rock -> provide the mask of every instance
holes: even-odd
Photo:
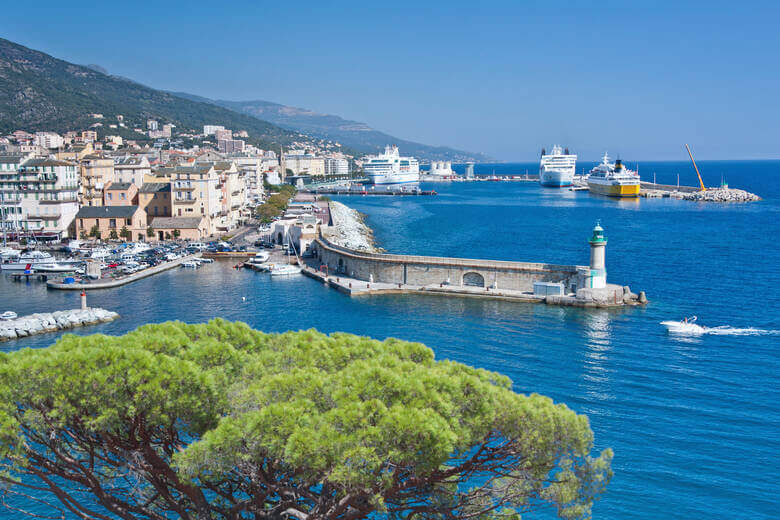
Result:
[[[639,303],[644,304],[645,304],[648,302],[645,291],[640,291],[638,297],[638,299]]]

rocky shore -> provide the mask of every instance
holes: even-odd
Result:
[[[337,245],[360,251],[373,253],[381,251],[375,245],[372,231],[364,222],[362,215],[357,211],[339,202],[331,201],[329,204],[332,222],[332,226],[327,229],[327,237],[329,241]]]
[[[0,321],[0,341],[6,341],[33,335],[70,329],[79,327],[112,321],[120,317],[117,313],[99,308],[88,308],[84,310],[80,309],[57,311],[50,313],[38,313],[10,320]]]

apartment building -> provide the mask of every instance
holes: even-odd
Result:
[[[80,200],[82,205],[87,206],[99,206],[103,205],[104,195],[104,189],[108,183],[112,182],[114,178],[114,163],[113,159],[93,154],[84,156],[80,162],[80,176],[81,180],[80,193]]]
[[[214,234],[215,224],[222,211],[222,188],[220,184],[220,178],[212,163],[176,167],[171,174],[172,212],[174,218],[183,217],[205,217],[210,234]]]
[[[153,182],[151,183],[145,183],[138,192],[138,205],[145,210],[148,218],[151,221],[158,217],[172,217],[171,182]]]
[[[131,183],[140,188],[143,184],[146,176],[151,174],[151,166],[148,159],[145,155],[125,155],[127,156],[115,158],[114,171],[114,181],[122,183]]]
[[[69,236],[68,229],[78,211],[79,169],[75,163],[49,158],[31,158],[18,163],[16,171],[4,171],[2,177],[4,203],[13,202],[12,224],[15,229],[36,235],[63,238]],[[6,193],[10,195],[10,200],[5,198]]]
[[[293,175],[308,175],[313,177],[325,175],[325,162],[324,158],[315,156],[316,155],[300,152],[296,152],[283,155],[285,170],[291,170]],[[282,173],[287,175],[286,171]]]

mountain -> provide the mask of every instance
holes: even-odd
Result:
[[[64,61],[4,39],[0,38],[0,133],[7,133],[15,130],[64,132],[70,130],[84,130],[97,121],[106,125],[99,130],[132,138],[144,138],[140,133],[132,132],[132,128],[146,128],[146,119],[150,118],[176,125],[177,132],[188,131],[201,132],[204,124],[220,124],[235,131],[246,130],[250,137],[248,141],[264,148],[273,148],[304,140],[298,132],[285,129],[260,119],[213,104],[186,99],[122,78],[106,74],[104,69],[96,65],[81,66]],[[115,123],[117,114],[123,115],[126,127],[108,130],[108,125]],[[92,113],[104,114],[105,119],[97,120],[90,117]]]
[[[318,113],[305,109],[287,106],[262,100],[242,101],[215,100],[176,91],[175,95],[195,101],[214,104],[264,120],[271,122],[281,127],[297,131],[319,138],[332,140],[359,151],[367,153],[381,152],[387,144],[397,144],[404,155],[411,155],[427,161],[438,160],[448,160],[454,162],[487,162],[492,159],[483,154],[467,152],[447,147],[436,147],[400,139],[374,129],[363,123],[344,119],[338,116]]]

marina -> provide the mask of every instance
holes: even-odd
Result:
[[[751,205],[696,204],[676,199],[612,199],[524,182],[437,183],[437,197],[331,197],[363,218],[377,248],[418,256],[445,258],[491,258],[505,262],[542,258],[564,265],[588,265],[588,243],[595,222],[600,219],[609,239],[608,279],[647,291],[650,304],[593,308],[547,304],[540,298],[523,300],[484,293],[509,291],[499,280],[497,289],[460,285],[414,284],[400,290],[388,284],[320,272],[314,264],[300,275],[274,276],[233,267],[253,257],[253,252],[206,253],[215,263],[200,269],[175,268],[112,289],[89,292],[90,305],[120,313],[122,319],[67,330],[76,334],[122,334],[142,324],[173,319],[200,323],[215,317],[243,321],[266,332],[315,328],[328,332],[345,331],[378,338],[395,337],[424,342],[444,357],[506,373],[520,392],[540,391],[598,419],[592,423],[597,437],[627,460],[614,484],[621,500],[600,502],[593,512],[606,519],[630,516],[639,506],[663,516],[670,501],[682,505],[680,518],[707,515],[703,503],[713,497],[707,489],[646,480],[648,471],[673,475],[676,483],[685,477],[684,467],[703,467],[702,477],[731,487],[754,472],[743,464],[771,473],[772,450],[756,440],[773,434],[772,383],[778,365],[773,351],[778,326],[771,312],[728,302],[722,295],[739,291],[745,278],[757,281],[756,288],[772,310],[778,303],[776,269],[767,259],[778,255],[776,243],[766,241],[766,229],[773,229],[778,197],[765,164],[738,164],[747,175],[733,180],[767,197]],[[15,283],[5,273],[0,279],[6,309],[23,316],[49,309],[76,309],[79,295],[76,291],[47,290],[46,283]],[[696,335],[670,334],[662,322],[694,315],[711,326]],[[3,350],[50,345],[63,331],[54,331],[5,341]],[[642,169],[658,169],[658,180],[672,185],[681,165],[656,164]],[[767,509],[761,506],[764,486],[743,492],[758,517]],[[285,263],[288,257],[278,246],[269,250],[269,263]],[[747,397],[761,404],[761,411],[748,413],[740,403]],[[525,165],[495,165],[496,175],[524,169]],[[704,462],[727,451],[730,455],[723,465],[707,466]],[[744,508],[744,497],[726,500],[722,507]],[[358,229],[348,229],[343,237],[356,247]],[[724,228],[741,240],[722,242]],[[692,250],[679,250],[679,243],[691,244]],[[690,414],[693,407],[705,410],[707,414]],[[693,450],[690,431],[697,431]]]

